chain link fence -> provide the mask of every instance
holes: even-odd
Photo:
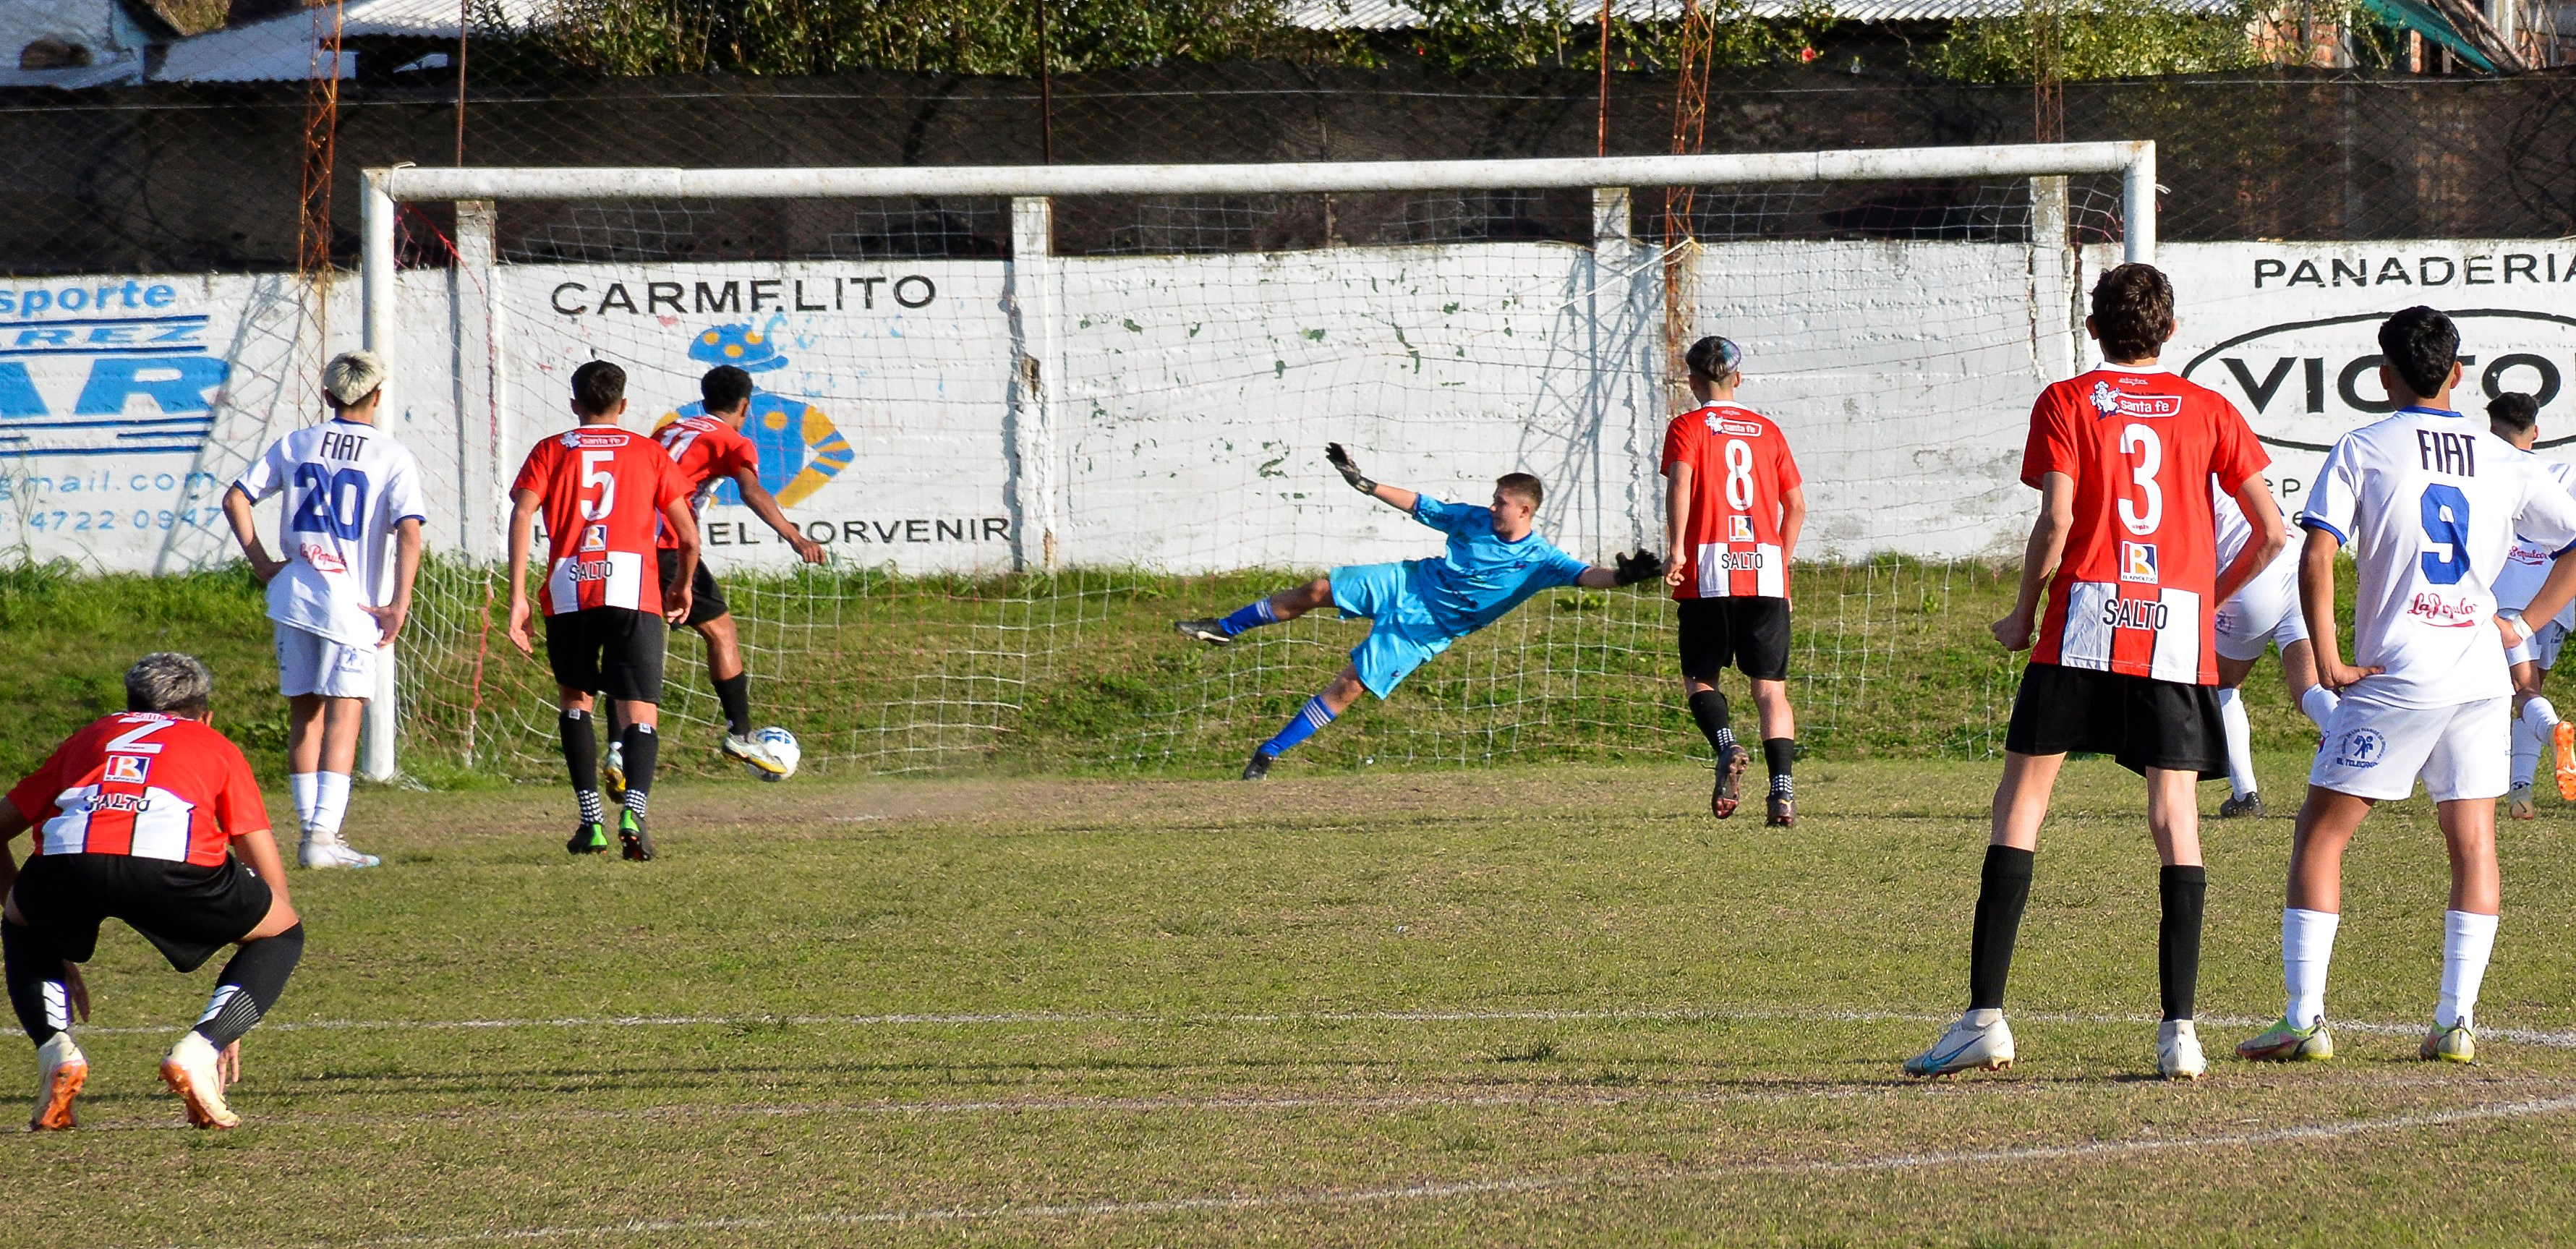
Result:
[[[861,73],[809,79],[711,76],[478,81],[464,101],[464,159],[489,165],[809,166],[1434,159],[1667,152],[1675,81],[1664,74],[1613,75],[1606,110],[1591,74],[1521,70],[1461,76],[1254,64],[1185,65],[1034,80]],[[2161,147],[2163,235],[2170,240],[2551,237],[2576,234],[2576,75],[2491,79],[2363,78],[2292,72],[2247,77],[2080,83],[2064,89],[2067,139],[2155,139]],[[292,270],[295,266],[305,101],[300,84],[0,92],[0,270],[15,276]],[[985,257],[1008,254],[1007,208],[996,201],[701,203],[519,205],[502,220],[503,255],[518,260]],[[1059,254],[1188,253],[1507,239],[1588,240],[1589,205],[1576,193],[1506,192],[1436,197],[1210,197],[1092,202],[1055,220]],[[2028,88],[1897,81],[1816,70],[1741,74],[1709,95],[1707,151],[1752,151],[2008,142],[2030,137]],[[2028,230],[2027,197],[2010,183],[1745,188],[1691,203],[1696,237],[2008,238]],[[338,117],[333,255],[354,264],[358,170],[373,165],[455,161],[459,114],[453,80],[408,85],[397,73],[347,85]],[[1662,196],[1639,195],[1639,230],[1659,234]],[[434,207],[411,222],[423,235],[451,228]]]

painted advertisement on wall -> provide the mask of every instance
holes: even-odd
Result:
[[[2296,513],[2334,439],[2396,409],[2379,383],[2378,325],[2390,312],[2420,303],[2447,311],[2460,329],[2463,377],[2453,396],[2453,408],[2480,417],[2491,400],[2507,390],[2530,394],[2540,403],[2540,454],[2576,460],[2576,243],[2559,242],[2440,242],[2316,245],[2241,243],[2170,246],[2163,257],[2182,297],[2184,325],[2168,365],[2236,402],[2275,461],[2268,475],[2287,515]]]

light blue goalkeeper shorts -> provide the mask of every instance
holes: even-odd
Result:
[[[1433,622],[1426,604],[1412,584],[1413,570],[1405,562],[1335,567],[1329,574],[1334,603],[1345,619],[1364,618],[1373,622],[1368,636],[1350,652],[1351,662],[1367,691],[1383,701],[1412,672],[1456,641]]]

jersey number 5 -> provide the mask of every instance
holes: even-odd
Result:
[[[2435,585],[2454,585],[2462,580],[2470,567],[2466,558],[2469,535],[2470,509],[2466,496],[2458,487],[2443,482],[2426,485],[2420,500],[2421,523],[2429,541],[2448,547],[2446,554],[2427,550],[2418,558],[2425,581]]]
[[[581,491],[587,492],[596,486],[599,492],[596,499],[583,499],[579,509],[584,520],[597,521],[607,519],[615,508],[616,480],[606,467],[616,458],[614,451],[583,451],[582,456],[582,470]]]
[[[2162,466],[2161,443],[2153,427],[2135,423],[2124,426],[2119,444],[2124,457],[2134,456],[2130,477],[2143,496],[2142,502],[2135,502],[2124,493],[2118,500],[2117,512],[2124,526],[2134,535],[2142,537],[2154,535],[2160,527],[2163,499],[2156,477]]]

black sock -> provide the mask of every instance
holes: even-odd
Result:
[[[2186,1020],[2194,1018],[2206,891],[2206,868],[2198,866],[2166,866],[2160,872],[2162,911],[2159,934],[2159,971],[2164,1020]]]
[[[571,784],[579,804],[582,821],[592,823],[601,822],[601,813],[598,744],[590,722],[590,712],[567,710],[559,714],[559,729]],[[629,761],[630,776],[633,764]]]
[[[1770,780],[1770,789],[1773,794],[1785,797],[1793,796],[1792,767],[1795,754],[1795,740],[1784,738],[1765,738],[1762,745]]]
[[[1990,845],[1985,859],[1972,932],[1970,984],[1970,1009],[2001,1009],[2018,930],[2029,895],[2035,856],[2031,851]]]
[[[301,923],[273,937],[245,942],[221,971],[215,991],[194,1029],[219,1051],[250,1030],[277,1002],[303,951],[305,936]]]
[[[1717,756],[1722,760],[1727,750],[1735,745],[1735,739],[1728,724],[1729,714],[1728,700],[1722,692],[1712,689],[1692,692],[1689,697],[1689,707],[1692,715]]]
[[[753,732],[750,717],[748,687],[749,678],[747,671],[728,678],[720,679],[713,682],[730,734],[739,737],[747,737]]]
[[[622,742],[627,781],[625,801],[627,808],[640,817],[646,814],[658,753],[658,736],[653,726],[629,725],[623,734]]]
[[[33,1043],[41,1045],[71,1024],[68,984],[63,979],[62,960],[45,940],[28,927],[0,921],[0,962],[4,962],[7,993],[23,1029]]]

